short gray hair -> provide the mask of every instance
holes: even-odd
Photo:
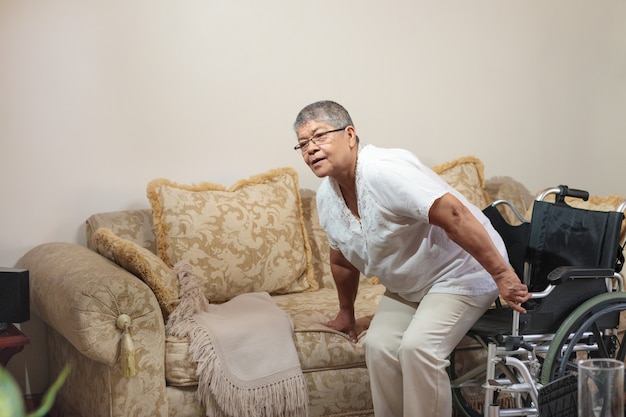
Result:
[[[354,126],[351,117],[345,108],[336,102],[327,100],[323,101],[319,101],[308,105],[300,111],[293,126],[296,133],[300,127],[311,121],[324,122],[336,128],[342,128],[350,125]]]

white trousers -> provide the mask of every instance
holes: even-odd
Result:
[[[396,295],[387,294],[382,298],[364,341],[366,360],[370,376],[375,417],[450,417],[452,412],[451,386],[446,368],[449,364],[449,355],[478,318],[486,311],[498,295],[497,291],[479,297],[450,294],[427,294],[419,304],[403,301]]]

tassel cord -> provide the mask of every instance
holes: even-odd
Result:
[[[126,377],[132,377],[136,376],[135,352],[133,343],[130,332],[131,318],[125,314],[121,314],[117,319],[117,325],[118,329],[122,330],[122,334],[120,344],[120,363],[122,374]]]

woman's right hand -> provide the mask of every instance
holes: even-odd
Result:
[[[355,343],[357,342],[356,321],[354,315],[346,311],[340,310],[335,318],[324,325],[332,329],[346,334],[351,342]]]

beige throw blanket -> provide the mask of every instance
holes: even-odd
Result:
[[[166,328],[168,334],[180,337],[188,336],[190,340],[189,354],[197,366],[197,374],[199,378],[198,395],[209,416],[232,417],[254,416],[259,417],[307,417],[308,395],[299,360],[293,342],[293,324],[288,315],[278,307],[267,293],[252,293],[240,295],[225,303],[219,305],[209,304],[197,285],[189,264],[180,262],[174,267],[181,283],[180,302],[169,318]]]

